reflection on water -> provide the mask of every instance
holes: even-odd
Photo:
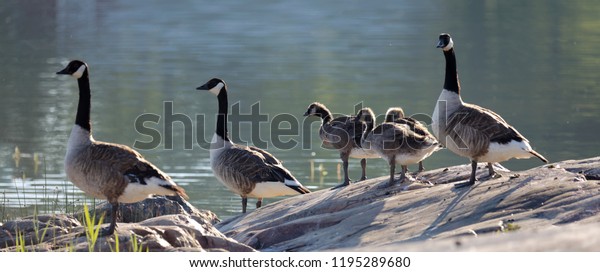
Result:
[[[408,114],[430,114],[441,89],[444,63],[442,53],[434,47],[439,32],[450,32],[454,37],[464,101],[494,109],[530,140],[534,148],[552,161],[595,156],[600,148],[598,140],[600,88],[597,73],[600,61],[598,28],[600,7],[591,1],[416,1],[350,1],[341,6],[334,2],[312,1],[290,3],[261,0],[250,5],[244,2],[204,4],[195,0],[172,6],[168,1],[90,1],[58,0],[32,3],[28,1],[5,1],[0,8],[1,81],[0,118],[0,211],[6,216],[7,207],[20,207],[37,203],[51,210],[52,202],[86,201],[80,192],[64,181],[63,160],[67,138],[73,122],[77,99],[76,84],[72,78],[59,78],[54,75],[72,58],[84,59],[90,66],[93,99],[92,118],[95,139],[131,145],[136,141],[148,141],[133,126],[138,115],[153,113],[162,119],[152,127],[162,132],[165,125],[164,103],[172,100],[173,112],[187,115],[193,120],[199,114],[205,117],[205,124],[193,123],[193,138],[211,139],[217,105],[215,97],[194,89],[212,77],[219,76],[229,83],[231,104],[239,101],[240,112],[250,112],[253,104],[260,102],[260,112],[269,114],[269,122],[282,112],[296,118],[300,135],[280,137],[281,141],[296,140],[299,144],[288,150],[275,148],[272,144],[262,146],[279,158],[306,185],[314,191],[340,183],[338,152],[320,148],[317,132],[319,121],[303,119],[302,114],[310,102],[321,101],[334,112],[351,114],[359,102],[380,114],[390,106],[402,106]],[[238,213],[240,198],[230,193],[213,178],[208,162],[208,152],[200,146],[185,150],[183,124],[173,124],[173,146],[167,149],[163,138],[157,148],[139,151],[168,173],[186,189],[197,207],[213,210],[222,218]],[[467,161],[443,149],[424,162],[427,169],[462,163]],[[387,167],[382,160],[369,160],[367,174],[372,177],[387,174]],[[523,169],[540,165],[537,160],[514,160],[503,164],[512,169]],[[235,133],[240,140],[251,142],[253,129],[243,122]],[[265,143],[273,143],[270,124],[263,121],[258,132]],[[350,160],[351,178],[360,176],[359,160]],[[22,155],[18,166],[13,157],[18,146]]]

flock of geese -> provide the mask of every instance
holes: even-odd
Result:
[[[432,133],[420,122],[406,116],[400,107],[389,108],[384,123],[376,125],[374,112],[369,108],[363,108],[354,116],[342,116],[334,118],[325,105],[317,102],[310,104],[304,116],[315,116],[322,119],[319,135],[325,147],[338,150],[343,164],[344,180],[337,188],[349,185],[351,181],[348,176],[348,161],[349,157],[361,159],[362,175],[360,180],[366,180],[366,159],[383,158],[388,162],[390,169],[390,179],[383,187],[393,186],[398,180],[394,178],[396,164],[402,167],[400,181],[413,178],[407,176],[407,165],[419,164],[419,171],[423,171],[422,161],[439,149],[445,147],[456,154],[471,159],[472,170],[469,181],[454,185],[460,187],[474,185],[477,162],[487,162],[490,177],[497,176],[492,164],[514,158],[529,158],[534,156],[547,163],[544,157],[532,149],[527,139],[493,111],[473,104],[464,103],[461,99],[453,41],[449,34],[441,33],[437,47],[443,50],[446,62],[444,85],[432,115]],[[141,154],[125,145],[96,141],[92,136],[90,116],[91,96],[88,65],[80,60],[74,60],[56,74],[71,75],[77,79],[79,90],[79,98],[75,122],[70,134],[65,159],[65,171],[69,180],[80,189],[92,197],[107,200],[112,206],[112,220],[108,228],[102,230],[102,236],[114,233],[119,203],[138,202],[152,195],[176,195],[188,199],[184,189],[174,183],[170,177],[144,158]],[[228,109],[227,84],[219,78],[214,78],[196,89],[208,91],[218,97],[218,112],[215,132],[210,147],[210,161],[215,177],[230,190],[242,197],[242,212],[246,212],[248,197],[257,198],[256,208],[261,207],[263,198],[310,193],[275,156],[260,148],[233,143],[228,136],[227,121]]]

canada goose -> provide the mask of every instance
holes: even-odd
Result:
[[[226,83],[221,79],[213,78],[196,90],[206,90],[218,97],[218,112],[216,130],[210,145],[210,157],[211,167],[217,179],[229,189],[242,197],[242,212],[246,213],[247,197],[259,198],[256,204],[257,209],[261,207],[263,198],[287,195],[293,195],[310,193],[282,164],[282,162],[266,151],[256,147],[240,145],[231,142],[228,137],[227,124],[228,104]]]
[[[102,235],[112,235],[116,226],[116,220],[119,203],[131,203],[140,201],[154,194],[159,195],[179,195],[188,199],[184,189],[176,185],[170,177],[144,158],[141,154],[127,146],[118,144],[96,141],[92,136],[90,119],[91,97],[89,81],[89,70],[87,64],[78,60],[73,60],[62,70],[56,73],[62,75],[71,75],[77,79],[79,88],[79,100],[75,122],[68,140],[67,150],[65,158],[65,172],[72,183],[87,194],[95,198],[106,199],[112,206],[112,220],[108,229],[103,229]]]
[[[362,138],[362,146],[376,152],[379,156],[387,161],[390,167],[390,177],[389,182],[384,186],[388,187],[394,185],[396,181],[394,178],[395,168],[395,164],[400,164],[402,169],[400,178],[401,182],[406,179],[407,165],[412,164],[416,164],[429,156],[439,148],[439,144],[433,136],[429,135],[422,135],[416,132],[407,124],[391,122],[384,122],[370,131],[365,128]],[[363,118],[361,114],[367,111],[360,111],[357,118]]]
[[[361,142],[362,132],[370,125],[372,130],[373,122],[369,124],[359,120],[354,116],[341,116],[334,119],[330,111],[322,103],[315,102],[310,104],[303,116],[316,116],[322,118],[322,123],[319,131],[319,135],[322,141],[324,147],[336,149],[340,152],[340,157],[343,163],[344,179],[343,183],[334,187],[334,189],[349,185],[351,181],[348,176],[348,161],[349,157],[361,159],[362,175],[360,179],[361,181],[366,179],[366,159],[379,157],[374,151],[361,148]],[[374,120],[374,116],[370,119]]]
[[[410,117],[406,117],[402,108],[400,107],[390,107],[387,111],[385,115],[385,122],[389,122],[408,125],[411,130],[420,135],[428,137],[433,137],[424,125],[420,122]],[[421,160],[418,164],[418,172],[424,172],[423,162]]]
[[[505,161],[512,158],[529,158],[535,156],[547,164],[548,160],[531,148],[529,141],[497,114],[490,110],[473,104],[463,103],[460,94],[460,86],[456,66],[456,61],[452,38],[448,33],[442,33],[439,37],[437,48],[442,48],[446,63],[445,78],[444,85],[435,107],[432,117],[432,127],[433,133],[443,145],[458,155],[469,158],[471,162],[472,169],[469,181],[464,183],[456,184],[456,187],[471,186],[475,181],[477,162],[488,162],[489,177],[499,176],[494,169],[492,163]]]

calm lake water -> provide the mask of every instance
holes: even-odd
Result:
[[[237,110],[230,121],[243,120],[229,131],[236,141],[254,142],[280,158],[302,183],[314,190],[332,187],[340,182],[338,152],[320,148],[317,132],[319,120],[301,116],[312,101],[320,101],[336,113],[352,114],[358,105],[370,106],[379,115],[391,106],[402,106],[408,115],[417,114],[424,121],[430,115],[443,84],[444,60],[441,50],[435,48],[439,32],[451,33],[455,42],[463,99],[492,109],[500,114],[530,140],[535,149],[552,161],[599,156],[600,108],[600,34],[600,6],[594,1],[410,1],[406,0],[366,1],[298,1],[294,3],[279,1],[178,1],[175,6],[168,1],[40,1],[8,0],[0,4],[0,92],[0,219],[26,215],[36,204],[39,210],[65,209],[58,207],[91,201],[66,181],[63,166],[67,138],[74,120],[78,94],[76,80],[55,75],[70,59],[81,59],[89,63],[92,88],[92,118],[94,137],[99,140],[132,145],[136,142],[150,142],[150,146],[138,150],[186,189],[196,207],[213,210],[222,218],[241,212],[240,199],[215,180],[210,169],[206,142],[213,136],[217,107],[215,96],[194,89],[213,77],[221,77],[228,83],[230,104]],[[426,160],[425,167],[430,169],[468,162],[444,149]],[[387,165],[381,160],[369,160],[367,174],[371,177],[387,175]],[[510,169],[519,170],[541,165],[537,159],[509,161],[503,164]],[[142,130],[136,130],[135,121],[153,115],[159,122],[146,122]],[[361,175],[358,160],[351,160],[350,175],[355,179]],[[149,129],[161,132],[159,139],[146,135]],[[21,156],[14,156],[17,146]],[[172,123],[172,133],[166,131]]]

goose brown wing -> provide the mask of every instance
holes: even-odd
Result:
[[[349,149],[355,146],[359,146],[361,136],[364,129],[364,123],[360,122],[357,122],[355,118],[350,116],[341,116],[343,117],[338,117],[325,124],[321,128],[320,135],[325,145],[337,149]]]
[[[275,181],[284,182],[285,179],[296,180],[286,168],[285,169],[279,160],[266,151],[254,147],[240,146],[236,146],[234,147],[223,151],[219,157],[218,165],[220,165],[220,171],[224,171],[227,176],[238,177],[242,177],[254,182],[262,182]]]
[[[270,153],[265,150],[259,148],[254,146],[248,146],[246,147],[252,151],[260,153],[264,158],[267,163],[275,165],[276,164],[282,164],[282,162]]]
[[[380,138],[382,142],[380,145],[386,150],[404,150],[404,152],[411,152],[415,150],[428,146],[438,143],[431,137],[421,135],[411,130],[409,126],[405,124],[391,123],[383,123],[377,127],[371,132],[376,138]]]
[[[155,177],[164,180],[170,180],[170,177],[144,158],[140,153],[127,146],[112,143],[96,142],[91,148],[91,159],[96,163],[102,163],[116,173],[126,176],[129,180],[129,182],[145,184],[145,179]]]
[[[395,123],[401,124],[405,124],[409,126],[411,130],[412,130],[418,134],[425,136],[431,135],[425,126],[420,122],[410,117],[405,117],[403,118],[398,118],[393,121]]]
[[[523,136],[505,121],[497,114],[490,110],[471,104],[465,104],[465,106],[455,112],[449,117],[446,134],[453,135],[459,134],[461,138],[468,142],[486,142],[490,141],[505,144],[513,140],[518,141],[526,140]]]

